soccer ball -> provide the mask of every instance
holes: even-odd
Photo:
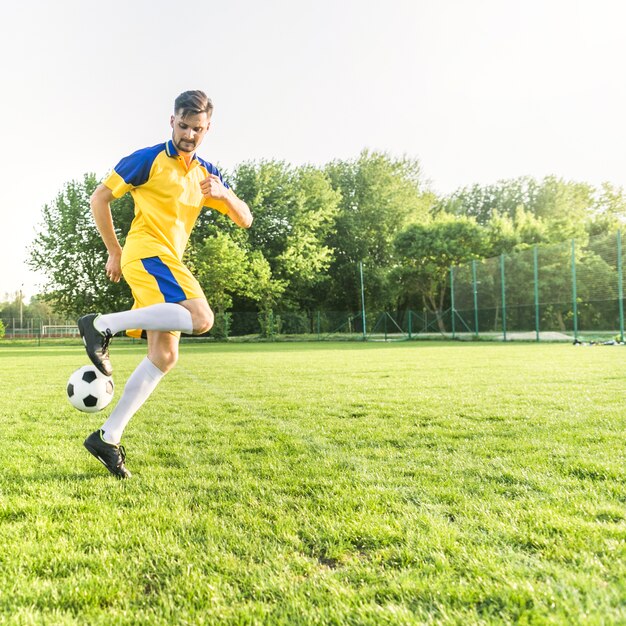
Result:
[[[68,381],[67,388],[67,395],[70,403],[77,409],[84,412],[92,413],[100,411],[104,408],[112,401],[114,393],[114,384],[112,378],[104,375],[94,365],[86,365],[73,372]]]

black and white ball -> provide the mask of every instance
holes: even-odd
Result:
[[[97,412],[103,409],[112,401],[114,393],[114,386],[113,379],[104,375],[94,365],[86,365],[73,372],[68,381],[67,388],[67,395],[70,402],[75,408],[81,411],[91,413]]]

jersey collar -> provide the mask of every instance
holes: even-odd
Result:
[[[179,156],[179,154],[171,139],[166,142],[165,146],[165,150],[168,157],[175,158]],[[192,157],[192,161],[197,159],[195,151]]]

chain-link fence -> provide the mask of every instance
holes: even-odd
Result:
[[[451,319],[451,332],[453,336],[472,335],[476,337],[495,336],[504,339],[575,339],[593,337],[624,342],[624,303],[623,280],[624,253],[621,234],[590,238],[587,242],[573,241],[551,245],[537,245],[522,251],[470,263],[450,269]]]
[[[621,233],[551,245],[538,245],[519,251],[450,268],[445,310],[435,313],[427,310],[373,311],[368,309],[366,300],[363,310],[349,312],[327,311],[297,311],[233,312],[217,316],[209,338],[245,341],[272,340],[392,340],[422,338],[521,340],[593,340],[624,342],[624,307],[623,270],[625,257]],[[56,340],[78,338],[76,321],[54,318],[43,319],[1,318],[6,339]]]

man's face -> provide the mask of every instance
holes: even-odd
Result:
[[[210,117],[207,113],[193,114],[189,114],[184,117],[178,112],[171,116],[170,124],[173,130],[172,135],[172,140],[178,152],[183,153],[193,154],[201,143],[210,125]]]

